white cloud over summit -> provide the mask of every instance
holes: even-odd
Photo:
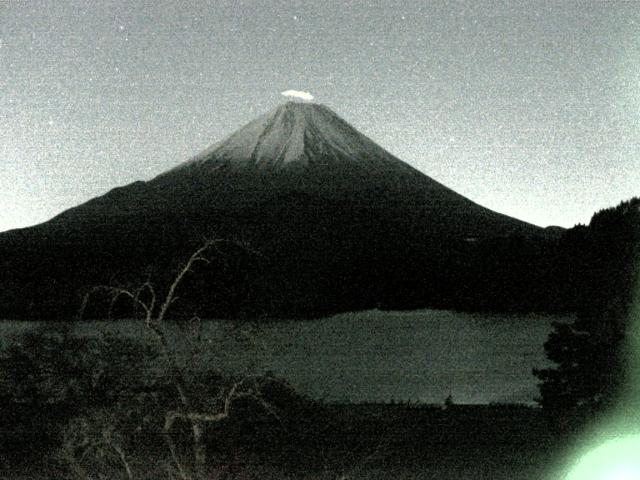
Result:
[[[295,90],[286,90],[281,93],[283,96],[301,99],[306,101],[310,101],[313,100],[314,96],[308,92]]]

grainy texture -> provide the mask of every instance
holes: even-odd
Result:
[[[492,209],[544,226],[552,224],[567,226],[588,220],[592,212],[637,194],[640,177],[638,142],[640,11],[635,1],[423,1],[217,1],[10,1],[0,1],[0,204],[12,207],[0,210],[0,230],[37,223],[118,185],[148,179],[172,167],[281,102],[280,92],[289,89],[307,90],[393,154],[456,191]]]

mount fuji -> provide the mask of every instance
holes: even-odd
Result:
[[[342,310],[377,307],[455,306],[457,293],[472,288],[465,279],[465,270],[477,255],[477,244],[507,238],[543,239],[547,234],[543,229],[482,207],[404,163],[348,124],[329,108],[320,104],[289,102],[256,119],[189,160],[146,182],[140,181],[116,189],[62,213],[41,225],[0,234],[0,250],[9,282],[1,298],[5,316],[55,317],[69,315],[83,290],[92,285],[128,281],[152,273],[159,283],[166,282],[171,271],[205,238],[238,239],[256,253],[256,258],[234,251],[224,252],[216,273],[206,272],[194,288],[201,293],[197,301],[207,316],[230,316],[244,314],[313,315]]]

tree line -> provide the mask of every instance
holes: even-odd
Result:
[[[575,320],[568,324],[558,322],[545,345],[547,357],[556,364],[553,368],[534,371],[540,382],[540,402],[544,407],[595,410],[606,408],[614,404],[623,392],[632,359],[640,353],[632,349],[631,328],[640,318],[634,318],[634,302],[639,302],[640,242],[640,198],[634,198],[613,208],[603,210],[594,214],[588,226],[578,226],[564,233],[560,246],[564,263],[562,280],[575,297]]]

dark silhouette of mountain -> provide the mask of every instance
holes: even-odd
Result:
[[[208,315],[314,315],[349,309],[434,307],[533,309],[541,299],[529,292],[529,282],[539,282],[549,267],[543,260],[560,232],[543,229],[484,208],[407,165],[363,135],[323,105],[289,102],[247,124],[235,133],[186,162],[149,181],[132,183],[64,212],[49,221],[33,227],[0,234],[0,250],[5,274],[0,311],[5,316],[69,316],[78,306],[82,291],[93,285],[132,282],[150,274],[159,285],[167,284],[173,269],[206,238],[238,239],[251,247],[249,251],[233,246],[226,247],[208,269],[199,273],[182,295],[183,303]]]

